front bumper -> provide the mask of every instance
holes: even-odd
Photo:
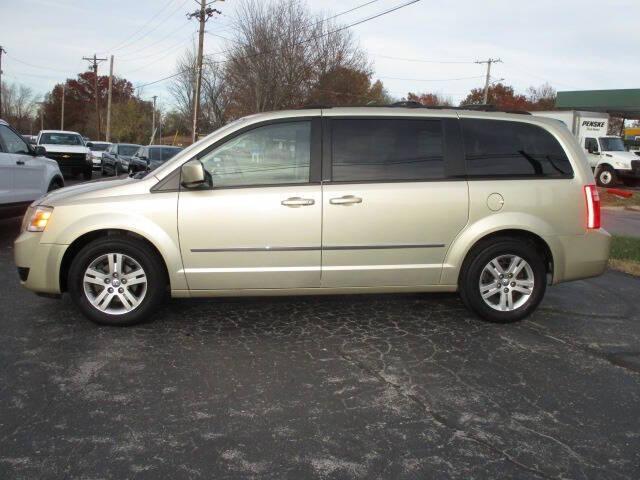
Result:
[[[61,293],[59,274],[63,256],[68,246],[66,245],[40,243],[42,233],[32,232],[22,232],[14,243],[14,256],[16,267],[24,273],[28,268],[28,273],[23,281],[21,274],[21,284],[26,288],[38,293],[57,294]]]

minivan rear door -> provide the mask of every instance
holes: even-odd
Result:
[[[439,284],[445,255],[450,244],[466,224],[468,217],[468,189],[464,176],[463,155],[457,118],[409,117],[331,117],[331,111],[327,109],[326,134],[323,140],[323,176],[322,287],[395,287]]]

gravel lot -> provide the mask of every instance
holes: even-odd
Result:
[[[389,295],[168,301],[152,323],[132,328],[100,328],[81,318],[66,297],[59,301],[39,298],[20,287],[12,259],[12,241],[19,229],[19,220],[0,221],[0,302],[3,320],[0,329],[0,478],[549,478],[640,478],[640,280],[614,271],[596,279],[551,287],[541,308],[531,319],[516,325],[501,326],[482,323],[465,311],[456,295]]]

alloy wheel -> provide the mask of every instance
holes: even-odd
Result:
[[[484,268],[480,276],[479,287],[481,296],[486,304],[493,309],[500,311],[513,311],[523,306],[530,298],[535,285],[533,270],[527,261],[516,255],[507,254],[494,258]]]

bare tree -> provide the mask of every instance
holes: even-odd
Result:
[[[22,84],[8,84],[3,82],[1,86],[2,90],[3,106],[5,120],[7,121],[18,130],[22,132],[30,131],[36,114],[36,97],[31,88]]]
[[[184,53],[178,61],[176,68],[178,74],[172,81],[168,87],[168,89],[172,96],[174,101],[175,111],[177,118],[174,119],[180,124],[189,125],[189,120],[193,113],[193,106],[195,85],[196,73],[196,58],[195,47],[192,47]]]

